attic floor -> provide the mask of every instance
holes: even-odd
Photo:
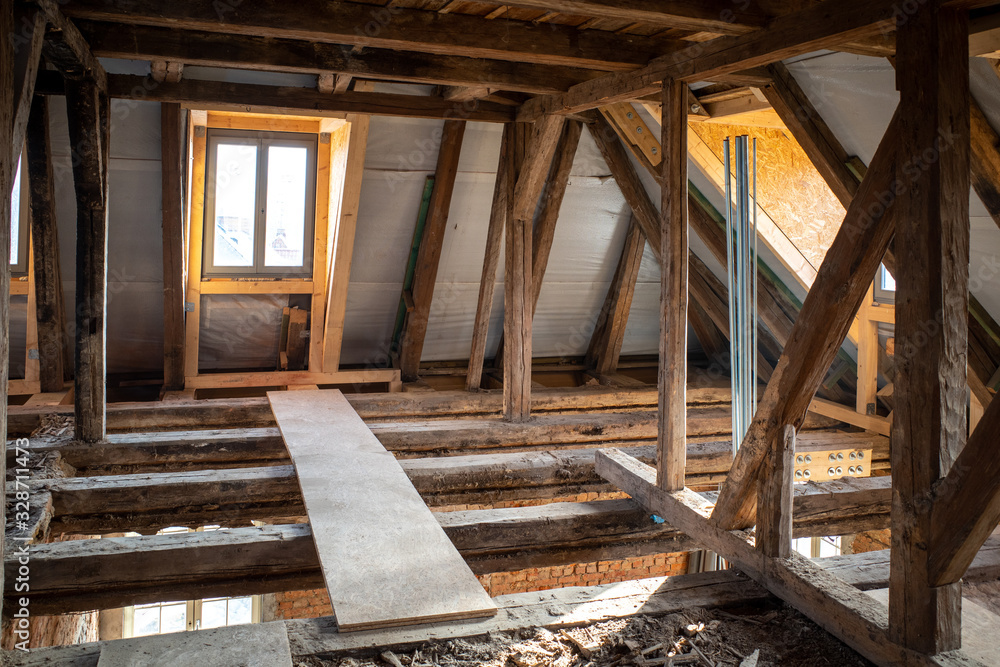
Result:
[[[495,633],[484,639],[460,639],[430,642],[409,653],[390,654],[386,652],[370,657],[341,657],[327,660],[312,657],[296,661],[296,667],[384,667],[399,664],[410,667],[600,667],[674,665],[729,667],[818,667],[824,665],[843,667],[860,667],[872,664],[792,608],[776,601],[726,608],[699,608],[659,617],[640,615],[554,632],[541,628],[528,628],[513,632]]]

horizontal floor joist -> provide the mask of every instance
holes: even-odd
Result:
[[[262,593],[322,587],[323,580],[308,524],[290,524],[207,532],[57,542],[31,546],[33,614],[60,613],[167,600]],[[696,548],[687,537],[668,525],[657,523],[631,499],[576,503],[554,503],[532,507],[444,512],[435,514],[447,534],[477,574],[614,559]],[[889,480],[885,477],[841,483],[818,483],[798,486],[795,501],[796,537],[818,536],[881,528],[888,524]],[[89,498],[77,494],[75,501],[97,505],[107,499],[110,508],[122,507],[123,499],[98,494]],[[16,581],[17,556],[7,558],[8,582]],[[274,483],[289,486],[296,481],[288,476]],[[58,520],[59,492],[52,492]],[[158,495],[147,487],[149,499]],[[271,468],[271,473],[284,473],[280,468]]]
[[[540,414],[527,423],[511,424],[496,418],[475,418],[367,423],[385,447],[401,458],[408,458],[580,448],[612,443],[628,447],[653,441],[656,437],[655,413],[648,410],[622,413],[574,414]],[[84,445],[76,442],[35,438],[30,448],[37,453],[59,452],[64,462],[83,474],[99,474],[184,469],[192,467],[236,467],[250,465],[269,465],[286,460],[287,454],[276,426],[243,429],[224,429],[200,431],[110,434],[104,442]],[[727,439],[731,425],[728,407],[707,404],[690,406],[688,410],[688,435],[695,442]],[[818,441],[849,442],[845,447],[876,449],[876,462],[887,458],[887,439],[875,436],[828,435],[827,431],[840,423],[829,418],[811,417],[805,423],[810,430],[822,430],[814,436]],[[12,444],[8,446],[7,458],[10,462],[17,451]]]
[[[110,403],[107,408],[109,432],[259,427],[276,425],[266,398],[217,399],[132,403]],[[499,391],[468,392],[462,391],[432,391],[359,394],[344,394],[363,420],[377,420],[391,414],[393,419],[501,415],[503,396]],[[611,387],[599,386],[535,389],[532,394],[532,413],[616,412],[653,409],[657,404],[657,389],[655,385],[640,387]],[[72,416],[73,406],[10,406],[8,412],[8,437],[27,436],[40,425],[42,416],[51,414]],[[689,405],[730,402],[729,381],[697,377],[699,382],[688,387],[687,398]]]
[[[270,465],[258,467],[63,478],[31,483],[34,490],[51,494],[53,518],[49,526],[54,534],[105,534],[129,531],[148,533],[170,526],[244,525],[251,520],[271,521],[305,515],[292,465]],[[491,505],[505,502],[573,497],[585,493],[607,493],[616,491],[594,471],[594,449],[570,449],[557,451],[463,456],[404,460],[401,465],[424,500],[432,507]],[[872,513],[870,529],[883,527],[889,497],[881,494],[888,486],[888,477],[850,479],[799,486],[806,514],[830,534],[851,533],[820,513],[829,509],[822,495],[835,492],[845,508],[860,507]],[[729,442],[690,443],[686,476],[689,486],[716,484],[724,479],[732,456]],[[811,435],[814,446],[832,449],[869,447],[871,441],[862,435],[815,432]],[[650,463],[655,458],[654,445],[626,448],[627,453]],[[859,513],[846,515],[835,510],[835,516],[845,516],[858,531]]]

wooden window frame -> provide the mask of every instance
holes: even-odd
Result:
[[[314,242],[316,223],[316,208],[323,204],[317,197],[318,163],[318,135],[314,133],[207,128],[206,181],[204,196],[204,243],[202,265],[203,278],[221,277],[270,279],[291,277],[308,278],[312,273]],[[246,140],[246,145],[257,145],[257,160],[255,189],[254,252],[254,265],[250,267],[218,266],[214,265],[214,229],[216,156],[216,146],[225,143],[235,144],[234,139]],[[303,263],[299,266],[267,266],[265,262],[266,244],[266,207],[268,176],[268,149],[272,146],[301,146],[307,149],[307,179],[305,197],[305,215],[303,235]]]

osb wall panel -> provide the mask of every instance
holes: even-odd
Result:
[[[783,130],[709,123],[691,123],[692,127],[700,138],[722,159],[724,138],[745,134],[757,139],[758,198],[761,207],[771,216],[775,223],[815,268],[819,267],[838,230],[846,211],[826,184],[803,150],[790,134]]]

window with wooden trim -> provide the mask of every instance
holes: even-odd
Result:
[[[877,302],[882,303],[894,303],[895,298],[896,284],[894,278],[887,270],[884,265],[880,265],[875,279],[874,288],[874,297]]]
[[[208,129],[207,171],[203,273],[207,276],[308,276],[312,271],[316,197],[316,136],[289,132],[257,132],[238,130]]]
[[[28,195],[27,179],[22,177],[22,173],[25,160],[23,154],[17,163],[14,183],[11,194],[11,239],[9,265],[12,274],[27,274],[28,248],[28,232],[30,221],[30,213]]]
[[[142,604],[123,608],[123,637],[137,637],[261,622],[261,599],[258,594],[244,596],[211,598]],[[180,527],[165,528],[157,533],[161,535],[226,530],[217,526],[207,526],[199,529]]]

